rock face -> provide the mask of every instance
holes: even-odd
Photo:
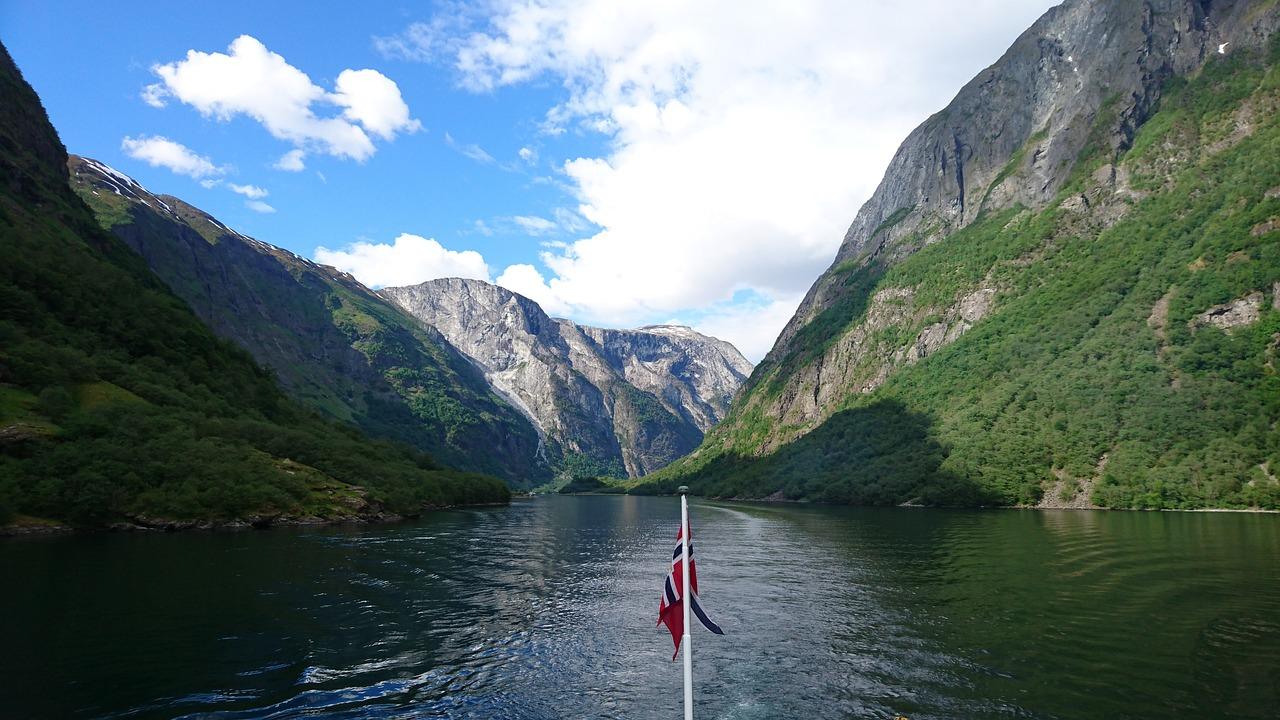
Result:
[[[1259,320],[1263,306],[1263,293],[1258,291],[1224,304],[1215,306],[1195,317],[1191,323],[1193,327],[1198,326],[1210,325],[1225,330],[1254,323]]]
[[[875,322],[875,300],[865,320],[828,330],[831,315],[842,315],[852,293],[848,276],[861,271],[881,272],[923,248],[946,238],[978,220],[1011,208],[1042,208],[1054,201],[1077,175],[1075,166],[1090,159],[1115,157],[1130,147],[1138,127],[1155,111],[1169,79],[1193,74],[1228,47],[1237,52],[1263,49],[1279,21],[1276,9],[1256,2],[1070,0],[1052,9],[1022,34],[998,61],[965,85],[950,104],[910,133],[893,158],[880,185],[856,215],[830,269],[818,279],[749,383],[753,388],[766,380],[773,386],[765,413],[789,425],[810,428],[827,417],[848,393],[873,389],[907,359],[951,342],[973,323],[972,318],[930,329],[928,335],[895,348],[871,348],[865,341]],[[1107,197],[1140,197],[1129,188],[1126,170],[1105,162],[1060,203],[1063,209],[1088,214],[1095,226],[1113,223],[1127,210],[1123,205],[1106,203]],[[974,287],[968,295],[914,311],[916,315],[984,316],[998,304],[994,287]],[[756,451],[776,446],[778,436]],[[761,400],[745,392],[747,403]]]
[[[818,279],[768,355],[756,368],[725,418],[692,454],[646,482],[667,492],[682,484],[704,495],[801,499],[863,504],[1055,505],[1126,507],[1280,507],[1280,485],[1274,481],[1274,435],[1280,412],[1273,401],[1280,303],[1280,222],[1280,5],[1271,0],[1070,0],[1044,14],[999,60],[963,87],[951,103],[907,135],[871,198],[857,212],[831,267]]]
[[[479,366],[494,388],[521,410],[540,428],[549,462],[573,472],[638,476],[654,471],[696,447],[706,430],[723,418],[739,386],[751,372],[751,365],[732,345],[679,326],[652,326],[629,331],[581,326],[567,320],[551,318],[532,300],[486,282],[453,278],[430,281],[416,286],[382,289],[381,294],[423,322],[435,327],[456,347]]]
[[[451,467],[495,474],[517,488],[537,484],[550,477],[550,469],[538,456],[538,434],[524,416],[490,390],[480,373],[432,328],[419,323],[345,273],[236,232],[213,217],[173,196],[152,194],[130,178],[96,160],[70,156],[71,184],[106,226],[146,261],[147,265],[219,335],[247,349],[259,363],[272,369],[290,394],[326,414],[354,424],[372,434],[402,441],[426,450]]]

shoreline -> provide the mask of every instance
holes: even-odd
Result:
[[[419,519],[428,512],[477,508],[510,506],[509,502],[488,502],[423,507],[418,513],[405,515],[387,512],[333,518],[278,516],[240,518],[229,520],[173,520],[136,516],[102,526],[78,527],[54,520],[26,516],[26,521],[0,525],[0,539],[61,537],[72,535],[109,534],[121,533],[166,534],[195,531],[204,532],[227,532],[264,531],[281,528],[321,527],[342,525],[365,526],[402,523]]]
[[[795,500],[771,497],[757,498],[690,496],[724,502],[774,504],[807,505],[833,507],[899,508],[909,510],[999,510],[1107,512],[1156,512],[1179,513],[1228,513],[1270,515],[1280,514],[1280,509],[1250,508],[1142,508],[1086,507],[1045,507],[1033,505],[989,506],[934,506],[910,503],[903,503],[895,505],[848,505],[832,504],[806,500]],[[675,497],[674,495],[666,494],[653,496]]]
[[[419,513],[408,515],[385,513],[325,519],[314,517],[253,517],[226,521],[157,519],[140,516],[102,526],[79,527],[48,519],[28,517],[23,521],[0,525],[0,540],[22,538],[41,538],[110,533],[155,533],[164,534],[193,531],[210,532],[260,531],[282,528],[320,527],[346,525],[363,526],[403,523],[420,519],[421,515],[428,512],[510,506],[511,502],[492,502],[424,507]],[[1162,508],[1046,507],[1026,505],[996,506],[931,506],[907,503],[889,506],[828,504],[814,501],[777,498],[757,498],[692,496],[719,502],[778,505],[807,505],[827,507],[899,508],[906,510],[1013,510],[1045,512],[1141,512],[1280,515],[1280,510],[1257,508]],[[595,496],[626,497],[626,493],[560,493],[537,495],[513,495],[512,499],[532,499],[540,497],[560,497]],[[655,494],[640,497],[674,497]]]

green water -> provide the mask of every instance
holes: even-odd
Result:
[[[681,674],[663,629],[654,628],[659,592],[678,519],[675,498],[566,497],[516,501],[511,507],[435,513],[412,525],[165,535],[117,534],[0,542],[0,717],[285,717],[678,718]],[[1280,716],[1280,517],[1273,515],[864,509],[719,504],[692,503],[703,603],[728,634],[721,638],[698,630],[694,638],[698,718],[836,718],[905,715],[911,718],[1274,718]]]

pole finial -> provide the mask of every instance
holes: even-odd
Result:
[[[677,488],[677,493],[681,495],[687,495],[689,491],[688,486],[682,485]]]

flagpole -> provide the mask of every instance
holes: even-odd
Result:
[[[683,634],[682,643],[684,652],[683,659],[684,691],[684,720],[693,720],[692,665],[690,627],[690,571],[689,550],[691,542],[689,527],[687,503],[687,486],[680,486],[681,500],[682,530],[682,584]]]

